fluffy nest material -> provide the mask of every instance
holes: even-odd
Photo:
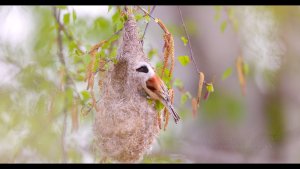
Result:
[[[149,105],[144,92],[138,79],[135,77],[136,73],[133,67],[137,62],[142,61],[148,62],[148,59],[144,53],[142,45],[138,38],[137,29],[137,25],[133,15],[129,15],[127,21],[124,26],[123,41],[117,57],[118,61],[114,66],[113,64],[103,80],[103,86],[100,95],[101,98],[98,104],[99,111],[96,113],[94,125],[95,142],[100,151],[102,158],[108,159],[119,162],[137,162],[142,159],[143,155],[149,150],[159,131],[157,119],[157,112],[152,105]]]

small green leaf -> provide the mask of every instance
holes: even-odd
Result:
[[[187,100],[191,98],[191,94],[189,92],[185,92],[181,97],[181,103],[182,105],[186,103]]]
[[[89,55],[85,55],[84,54],[83,59],[85,65],[89,64],[91,60],[91,56]]]
[[[108,8],[108,14],[110,12],[113,6],[109,5]]]
[[[110,22],[106,19],[104,17],[100,17],[98,18],[94,21],[94,25],[96,28],[100,28],[101,30],[106,29],[108,29],[110,26]]]
[[[117,31],[121,30],[124,26],[125,25],[121,22],[118,22],[116,28]]]
[[[75,80],[80,81],[84,81],[85,80],[85,76],[78,74],[75,76]]]
[[[223,6],[214,6],[214,10],[217,11],[221,11],[222,7]]]
[[[222,76],[222,80],[224,80],[228,78],[232,73],[232,68],[230,67],[228,68],[224,71],[224,72]]]
[[[151,22],[150,21],[150,16],[146,15],[147,16],[144,16],[146,24],[147,23]]]
[[[219,20],[221,16],[220,12],[217,12],[214,17],[215,21],[218,21]]]
[[[181,64],[181,65],[186,66],[190,61],[189,57],[186,55],[184,56],[178,56],[178,59]]]
[[[70,18],[70,13],[66,13],[63,18],[64,25],[65,24],[69,24]]]
[[[73,21],[74,23],[76,21],[77,17],[76,11],[73,9],[72,13]]]
[[[135,15],[136,22],[137,21],[138,21],[143,18],[143,15],[139,13]]]
[[[110,42],[113,42],[119,39],[120,36],[116,34],[117,35],[113,35],[110,40]]]
[[[183,35],[181,38],[182,42],[183,41],[185,47],[187,45],[188,41]]]
[[[156,110],[161,111],[164,107],[164,106],[161,102],[157,101],[156,100],[155,108]]]
[[[86,102],[90,97],[91,99],[91,96],[89,92],[87,91],[81,91],[81,94],[84,102]]]
[[[71,51],[72,52],[75,48],[76,50],[77,46],[75,42],[73,41],[72,40],[69,44],[69,51]]]
[[[175,87],[183,87],[183,83],[180,79],[176,79],[173,84]]]
[[[224,20],[221,24],[220,28],[222,33],[224,32],[227,26],[227,22],[225,21]]]
[[[113,47],[111,52],[109,58],[115,58],[117,55],[117,47]]]
[[[120,21],[120,12],[119,11],[115,11],[117,12],[112,16],[112,20],[114,24],[119,21]]]
[[[67,6],[55,6],[58,8],[62,10],[67,9]]]
[[[215,21],[218,21],[220,19],[221,15],[221,11],[222,7],[220,6],[214,6],[214,8],[215,12],[216,12],[214,17]]]
[[[243,71],[245,75],[248,75],[249,73],[249,65],[246,63],[244,63],[243,66]]]
[[[211,93],[212,92],[214,92],[214,88],[212,83],[207,83],[207,86],[206,87],[207,91]]]
[[[148,53],[149,60],[150,59],[152,59],[154,55],[155,55],[157,54],[157,50],[155,49],[151,49]]]

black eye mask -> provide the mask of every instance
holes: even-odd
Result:
[[[148,66],[141,66],[140,68],[136,69],[136,71],[146,73],[150,72],[149,71],[147,67]]]
[[[138,68],[137,67],[136,71],[146,73],[150,72],[149,71],[147,67],[148,66],[142,66]]]

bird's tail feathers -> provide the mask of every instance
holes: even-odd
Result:
[[[172,104],[168,102],[164,102],[165,107],[167,108],[169,113],[173,116],[175,122],[177,125],[177,123],[180,119],[179,115],[178,114],[175,110]]]

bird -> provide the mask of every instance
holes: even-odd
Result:
[[[167,87],[159,76],[157,76],[153,68],[146,62],[140,62],[136,64],[135,70],[138,74],[138,75],[141,79],[143,88],[146,92],[153,100],[157,100],[161,102],[168,110],[168,111],[173,117],[176,124],[180,119],[180,118],[178,114],[175,110],[171,102],[171,101]]]

